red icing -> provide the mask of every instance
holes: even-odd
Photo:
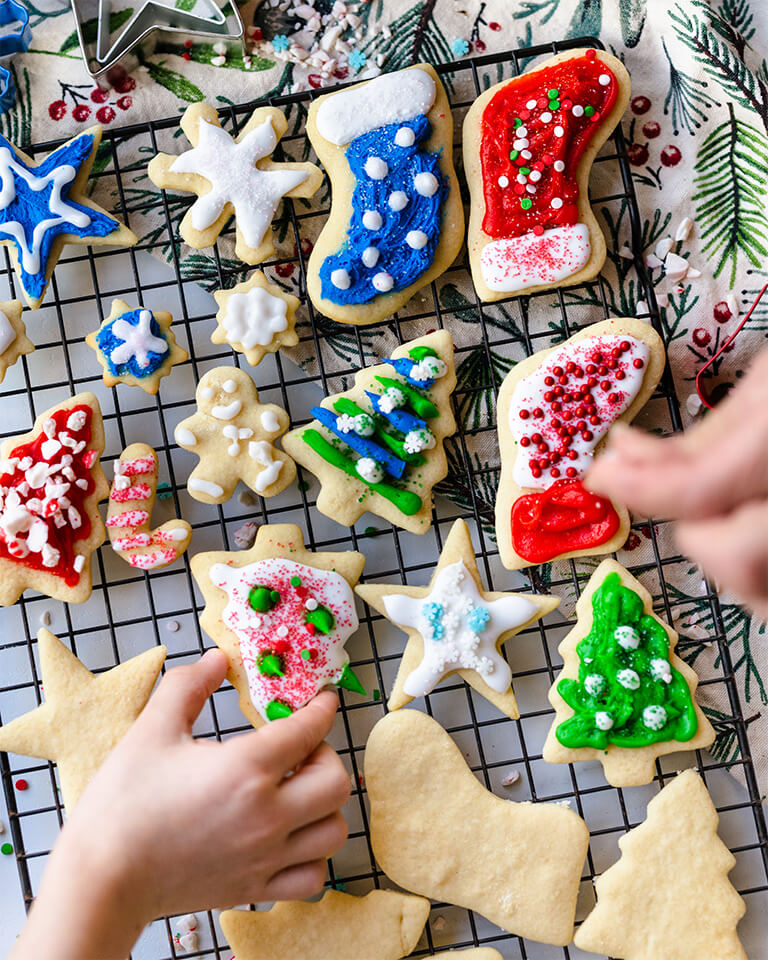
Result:
[[[99,458],[98,451],[86,447],[91,440],[92,409],[85,404],[52,412],[46,422],[47,430],[43,430],[31,441],[13,448],[0,466],[0,519],[0,557],[61,578],[71,588],[80,582],[81,572],[76,569],[76,543],[87,539],[91,532],[91,520],[83,504],[96,487],[90,471]],[[27,479],[36,464],[49,464],[48,477],[41,486],[31,487]],[[85,415],[81,429],[67,428],[67,421],[78,412]],[[31,549],[26,542],[31,535],[33,543],[45,542],[49,550]],[[50,440],[60,441],[59,447],[53,442],[43,456],[43,446]],[[57,551],[58,561],[52,564],[54,554],[50,551]],[[23,461],[31,459],[29,467],[24,468]],[[63,436],[70,446],[60,443]]]
[[[535,563],[544,563],[562,554],[601,545],[613,537],[619,526],[619,518],[610,501],[587,491],[578,480],[565,480],[555,483],[544,492],[525,495],[516,501],[511,511],[512,543],[515,551],[526,560]]]
[[[578,218],[578,187],[576,177],[578,165],[602,118],[611,112],[618,95],[618,81],[607,65],[590,51],[587,55],[570,59],[544,69],[525,74],[504,86],[486,105],[481,124],[481,159],[484,195],[486,207],[483,230],[491,238],[520,236],[538,226],[548,228],[575,224]],[[519,137],[514,122],[516,118],[522,120],[531,157],[524,157],[521,149],[513,159],[510,155]],[[540,179],[526,175],[526,184],[518,183],[517,178],[523,168],[540,175]],[[550,108],[550,89],[558,90],[559,107]],[[595,111],[592,115],[574,113],[574,107],[589,108]],[[551,201],[557,197],[563,201],[562,206],[553,208]],[[609,76],[610,82],[604,85],[599,82],[599,76]],[[529,199],[533,203],[527,211],[520,205]],[[508,179],[508,186],[499,186],[499,177]],[[564,163],[562,172],[555,169],[555,163]],[[559,126],[565,134],[559,137],[554,134]],[[551,114],[550,122],[543,122],[541,116]],[[531,100],[536,100],[535,108],[526,107]],[[526,189],[529,184],[535,188],[535,194]]]

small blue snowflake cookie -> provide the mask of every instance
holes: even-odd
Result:
[[[119,383],[140,387],[148,393],[154,394],[158,392],[161,379],[169,374],[173,366],[183,362],[188,358],[188,354],[177,344],[171,328],[172,315],[164,311],[151,311],[141,307],[133,309],[124,301],[114,299],[110,313],[99,329],[86,337],[86,343],[95,351],[103,369],[103,381],[108,388]]]

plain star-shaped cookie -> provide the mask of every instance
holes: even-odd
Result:
[[[6,372],[21,356],[32,353],[35,348],[33,344],[26,335],[26,327],[21,317],[23,307],[21,302],[16,300],[0,302],[0,384],[3,380]]]
[[[510,638],[557,607],[558,597],[485,591],[479,574],[468,526],[463,520],[457,520],[449,533],[430,584],[426,587],[389,584],[361,584],[355,591],[370,605],[408,633],[408,640],[388,704],[390,710],[398,709],[417,697],[426,695],[446,677],[456,673],[503,712],[514,719],[520,716],[511,683],[511,671],[501,652],[502,645]]]
[[[38,646],[45,700],[41,706],[0,727],[0,750],[57,762],[63,803],[69,813],[94,774],[140,714],[148,699],[165,659],[166,647],[157,646],[101,674],[93,675],[70,650],[47,629],[38,632]]]

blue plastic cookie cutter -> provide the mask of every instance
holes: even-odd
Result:
[[[30,48],[32,37],[32,32],[29,21],[29,14],[26,8],[16,0],[0,0],[0,28],[16,23],[20,24],[16,30],[0,36],[0,113],[4,113],[13,107],[16,97],[16,91],[14,79],[8,65],[11,59],[20,53],[26,52]]]

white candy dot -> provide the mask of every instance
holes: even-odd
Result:
[[[530,110],[534,109],[537,105],[537,101],[534,99],[532,99],[528,101],[527,100],[526,107],[529,111]]]
[[[560,124],[554,127],[553,132],[556,137],[563,137],[565,132],[563,127]]]
[[[402,191],[395,191],[388,197],[388,206],[394,211],[398,212],[405,208],[409,201],[408,195]]]
[[[387,163],[381,158],[372,156],[367,159],[365,165],[365,169],[366,173],[370,178],[378,180],[384,179],[387,175],[389,169]]]
[[[595,724],[599,730],[608,731],[614,726],[614,721],[609,713],[602,711],[598,711],[595,715]]]
[[[383,271],[381,271],[374,276],[372,282],[376,290],[380,292],[387,292],[392,289],[394,281],[390,274]]]
[[[605,685],[605,680],[603,676],[599,674],[590,674],[585,677],[584,685],[587,692],[590,696],[596,696],[601,693]]]
[[[563,202],[562,198],[554,197],[551,202],[552,209],[559,209],[563,206]]]
[[[537,188],[531,184],[528,184],[526,187],[527,192],[531,194],[535,194],[537,192]]]
[[[401,147],[408,147],[413,145],[415,141],[415,133],[410,127],[401,127],[397,132],[395,136],[395,143]]]
[[[559,172],[563,172],[565,169],[565,164],[562,160],[558,160],[554,162],[554,167],[555,171]]]
[[[628,626],[618,626],[614,632],[614,638],[623,649],[634,650],[638,648],[640,643],[640,636],[635,628]]]
[[[611,81],[611,77],[607,74],[601,74],[598,79],[599,84],[605,86],[609,85]]]
[[[541,179],[541,172],[537,170],[533,170],[530,175],[530,180],[535,183]]]
[[[660,680],[666,683],[671,683],[672,679],[671,667],[669,662],[665,659],[661,658],[653,658],[650,663],[650,670],[652,677],[656,680]]]
[[[517,177],[517,182],[524,185],[527,181],[527,177],[523,174],[519,173]]]
[[[366,210],[363,215],[362,220],[364,227],[370,230],[379,230],[382,226],[383,221],[380,212],[373,210]]]
[[[309,597],[305,602],[305,608],[311,611],[317,609],[318,605],[318,601],[314,598]]]
[[[649,705],[642,712],[643,723],[648,729],[655,730],[659,730],[667,723],[667,713],[664,707],[660,705]]]
[[[631,690],[637,690],[640,685],[640,679],[636,671],[626,668],[617,672],[617,679],[620,685],[626,689]]]
[[[351,282],[350,275],[346,269],[336,269],[331,274],[331,282],[336,288],[344,290],[349,289]]]
[[[527,129],[525,126],[521,126],[515,131],[517,138],[525,138],[529,135]]]
[[[578,104],[573,106],[571,111],[574,116],[579,117],[583,116],[584,112],[584,107]]]
[[[439,183],[435,175],[430,172],[421,172],[414,177],[414,187],[420,195],[429,197],[434,195],[437,191],[439,187]]]
[[[509,180],[507,176],[503,175],[498,178],[498,185],[502,188],[506,188],[509,184]]]
[[[514,140],[513,144],[513,148],[520,151],[530,146],[529,139],[524,138]]]
[[[231,379],[227,379],[222,385],[223,390],[227,393],[234,393],[237,389],[237,385],[235,381]]]
[[[406,241],[409,247],[413,249],[421,249],[428,243],[428,237],[426,233],[420,230],[412,230],[407,233]]]
[[[528,150],[526,149],[521,151],[521,155],[524,159],[528,160],[532,158],[532,153]]]
[[[284,637],[288,635],[289,631],[287,626],[282,625],[277,628],[276,633],[278,637]]]
[[[361,258],[365,266],[371,268],[375,266],[379,259],[380,253],[378,249],[373,246],[369,246],[362,253]]]
[[[552,113],[548,111],[545,111],[540,118],[543,123],[547,123],[551,122],[552,118]]]

